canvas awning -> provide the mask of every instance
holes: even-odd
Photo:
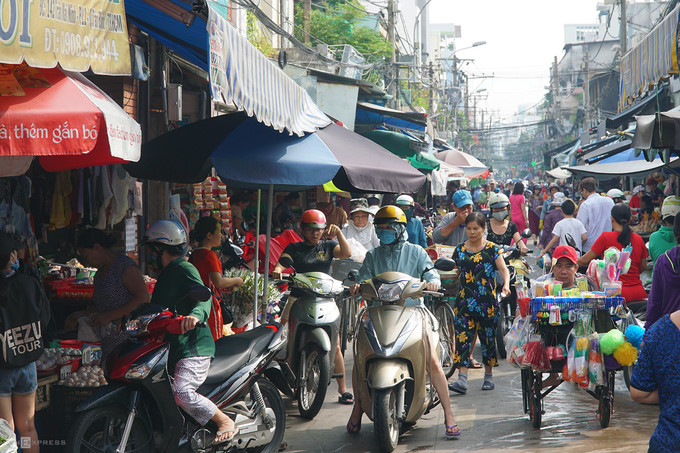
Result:
[[[659,96],[663,93],[666,86],[656,87],[646,96],[631,106],[623,110],[616,115],[605,119],[606,128],[611,129],[615,129],[622,125],[633,121],[635,116],[643,112],[645,109],[654,107],[656,110],[656,104]]]
[[[659,149],[680,149],[680,137],[677,136],[680,134],[680,111],[668,111],[666,112],[661,112],[657,115],[642,115],[634,117],[637,124],[632,143],[632,147],[640,149],[648,149],[652,148]]]
[[[181,1],[165,0],[186,13],[188,24],[173,18],[142,0],[126,0],[125,5],[128,18],[147,33],[192,63],[209,73],[212,100],[235,106],[253,116],[260,122],[279,131],[286,130],[299,136],[315,131],[330,124],[330,120],[316,105],[303,88],[298,85],[256,48],[232,26],[228,22],[228,0],[205,0],[209,11],[207,20],[191,14],[192,5]]]
[[[365,102],[358,102],[356,112],[356,124],[385,124],[393,127],[410,129],[418,131],[425,131],[427,124],[427,119],[425,113],[411,112],[405,112]]]
[[[658,24],[643,38],[641,42],[626,53],[621,59],[621,78],[619,94],[620,103],[619,108],[624,109],[633,103],[635,99],[643,93],[651,86],[656,85],[661,79],[679,71],[677,53],[677,31],[680,14],[680,4]]]

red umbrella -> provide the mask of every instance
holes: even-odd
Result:
[[[68,72],[58,68],[38,69],[23,65],[0,65],[0,150],[0,157],[13,157],[14,167],[19,168],[22,155],[27,162],[35,156],[39,157],[43,167],[49,171],[57,171],[92,166],[113,164],[139,160],[141,147],[141,127],[102,91],[79,73]]]

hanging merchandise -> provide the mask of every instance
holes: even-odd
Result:
[[[604,385],[605,383],[604,367],[602,354],[600,349],[599,336],[597,333],[593,333],[589,338],[590,344],[590,351],[588,357],[588,375],[591,385]]]
[[[189,220],[191,225],[195,224],[201,216],[211,215],[217,218],[221,223],[223,232],[227,234],[231,233],[232,219],[230,201],[226,185],[221,181],[219,177],[209,177],[201,183],[192,184],[192,197],[189,212],[190,213]]]

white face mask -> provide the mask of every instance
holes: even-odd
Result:
[[[508,214],[508,210],[503,210],[501,211],[496,211],[491,214],[493,218],[500,222],[504,221],[506,218]]]

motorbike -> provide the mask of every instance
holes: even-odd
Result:
[[[505,343],[504,338],[511,328],[517,308],[517,293],[516,286],[519,284],[529,286],[528,276],[531,271],[531,267],[526,260],[521,254],[519,248],[515,245],[511,246],[500,246],[501,252],[509,272],[510,280],[510,294],[503,299],[498,291],[497,295],[499,306],[499,316],[496,331],[496,344],[499,357],[505,359],[506,355]],[[531,233],[529,229],[522,231],[521,236],[525,239],[531,237]]]
[[[76,417],[67,436],[67,451],[72,453],[90,451],[140,452],[189,450],[195,452],[232,452],[248,449],[260,452],[277,452],[284,436],[286,415],[282,398],[277,388],[270,380],[281,380],[277,369],[270,366],[275,356],[286,344],[280,324],[268,324],[243,333],[224,337],[215,342],[216,352],[207,377],[197,391],[214,402],[221,410],[232,418],[240,431],[229,441],[214,444],[216,426],[211,420],[205,427],[198,424],[191,416],[176,405],[167,368],[169,346],[164,335],[181,333],[180,323],[183,317],[154,304],[146,304],[134,311],[124,326],[131,338],[111,353],[106,361],[105,374],[109,384],[76,407]],[[210,297],[210,290],[201,285],[196,285],[184,296],[203,301]],[[199,323],[196,328],[208,328],[204,323]]]
[[[298,274],[294,272],[289,277],[290,297],[296,298],[290,311],[288,323],[288,342],[286,358],[279,363],[288,381],[279,387],[283,393],[297,398],[299,414],[303,417],[311,420],[317,415],[324,401],[328,387],[333,377],[332,372],[335,352],[337,345],[341,318],[339,309],[335,301],[344,291],[343,283],[322,272],[311,272]],[[289,257],[283,257],[278,261],[286,267],[293,269],[293,264]]]
[[[355,397],[363,410],[373,422],[375,435],[381,451],[390,452],[396,448],[401,430],[414,424],[421,417],[440,403],[433,385],[428,381],[427,362],[429,342],[424,341],[426,316],[434,317],[423,307],[403,306],[406,298],[420,298],[426,294],[441,295],[437,292],[424,291],[426,281],[400,272],[386,272],[360,283],[360,293],[365,300],[381,304],[362,310],[354,344],[354,362],[356,377]],[[436,261],[434,268],[443,271],[452,271],[455,267],[453,260],[442,258]],[[434,333],[439,355],[439,345],[437,328]]]

